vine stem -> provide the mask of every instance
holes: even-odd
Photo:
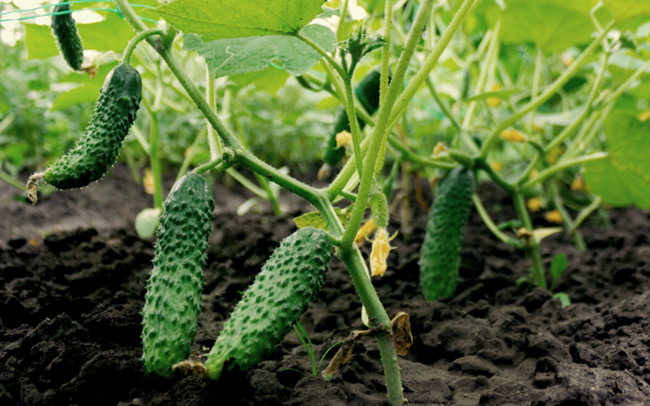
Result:
[[[335,61],[332,56],[328,53],[321,47],[313,41],[297,32],[292,35],[299,39],[308,45],[322,56],[337,72],[344,80],[349,76],[347,72],[342,68],[340,64]]]
[[[369,197],[374,175],[374,170],[384,132],[389,130],[386,126],[394,103],[397,97],[410,61],[412,57],[427,19],[433,0],[423,0],[414,21],[409,38],[398,61],[393,80],[389,86],[384,104],[380,105],[378,121],[371,134],[368,154],[365,158],[364,168],[359,187],[356,204],[341,243],[342,247],[350,247],[354,242],[355,237],[365,212],[365,207]]]
[[[232,163],[241,162],[251,170],[267,177],[274,182],[311,203],[322,215],[328,224],[332,235],[337,238],[344,234],[344,229],[337,216],[327,194],[311,187],[277,170],[243,149],[242,145],[224,126],[183,69],[174,59],[169,49],[157,47],[155,43],[149,42],[161,56],[186,91],[193,102],[219,134],[225,145],[234,151],[235,157]],[[339,254],[346,264],[352,280],[363,304],[372,320],[387,329],[391,328],[390,320],[373,287],[363,258],[355,244],[340,248]],[[389,335],[383,334],[377,337],[383,361],[388,391],[388,399],[391,406],[401,406],[403,403],[401,381],[395,351]],[[146,26],[140,21],[126,0],[114,0],[127,20],[138,32],[146,30]],[[365,206],[368,196],[364,198],[357,197],[358,201],[363,201]],[[372,174],[373,170],[368,170],[365,175]]]
[[[530,188],[534,185],[543,181],[555,174],[572,166],[588,162],[604,159],[608,157],[608,153],[604,152],[600,152],[568,160],[566,162],[560,163],[546,169],[530,180],[522,185],[521,184],[520,190],[525,190]]]
[[[165,30],[159,29],[147,29],[140,32],[134,37],[130,40],[124,52],[122,60],[122,64],[129,65],[132,54],[136,47],[141,41],[150,37],[154,35],[163,35]]]
[[[475,207],[481,218],[491,232],[501,241],[509,245],[513,246],[517,248],[521,248],[521,245],[517,239],[510,237],[499,229],[498,227],[490,217],[488,213],[477,194],[472,194],[472,200]]]
[[[354,154],[358,173],[360,178],[362,177],[363,167],[363,156],[361,153],[361,149],[360,145],[361,135],[355,109],[351,81],[351,77],[344,78],[345,98],[345,108],[350,126],[352,138]]]
[[[533,269],[533,276],[535,281],[535,285],[545,290],[548,290],[538,242],[532,236],[530,246],[524,249],[532,263]],[[522,194],[518,192],[511,193],[511,195],[519,218],[524,228],[532,232],[533,226]]]
[[[443,52],[447,47],[456,32],[470,11],[476,0],[464,0],[461,6],[452,20],[447,29],[440,39],[419,70],[399,97],[392,109],[391,115],[388,121],[390,123],[389,128],[392,128],[403,114],[411,100],[425,81],[432,69],[434,68]]]
[[[611,21],[605,28],[590,44],[573,63],[569,68],[536,98],[532,100],[518,112],[514,114],[495,128],[495,129],[485,141],[480,152],[480,158],[485,159],[490,149],[502,131],[519,120],[527,114],[540,106],[556,93],[577,71],[600,44],[603,39],[614,25],[614,21]]]

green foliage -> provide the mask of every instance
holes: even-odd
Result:
[[[153,262],[154,266],[147,284],[146,302],[143,311],[143,329],[142,333],[143,351],[142,359],[146,374],[155,374],[168,378],[173,374],[171,367],[187,358],[196,332],[197,318],[201,308],[201,294],[204,283],[204,268],[214,206],[212,191],[207,181],[199,175],[190,174],[183,177],[175,185],[165,202],[158,232]]]
[[[555,256],[551,262],[550,267],[550,272],[552,277],[552,281],[550,291],[554,290],[557,282],[567,268],[567,262],[565,254],[562,253]]]
[[[263,36],[214,40],[203,43],[199,35],[192,34],[185,34],[183,42],[184,49],[196,52],[205,58],[213,78],[244,73],[261,71],[269,66],[276,59],[281,68],[294,75],[304,74],[320,60],[321,56],[312,48],[299,39],[289,36]],[[319,25],[310,25],[299,31],[302,35],[310,39],[329,52],[334,51],[336,39],[334,34],[329,28]]]
[[[225,365],[229,370],[237,366],[242,370],[247,370],[261,360],[264,354],[271,350],[289,332],[321,287],[326,276],[333,253],[333,247],[329,237],[324,231],[309,227],[299,230],[283,241],[280,247],[276,249],[234,310],[208,356],[206,363],[207,374],[212,379],[218,379]]]
[[[458,275],[458,269],[465,228],[469,215],[472,202],[471,198],[474,186],[474,178],[472,172],[460,167],[451,171],[438,188],[430,212],[425,236],[420,253],[420,284],[426,299],[432,301],[441,297],[452,297],[455,291]]]
[[[632,205],[645,209],[650,208],[650,160],[648,154],[650,150],[650,127],[647,122],[643,123],[628,112],[613,112],[608,118],[605,125],[608,155],[606,159],[585,163],[585,180],[595,194],[600,195],[607,204],[617,207]]]
[[[172,25],[185,33],[193,33],[202,35],[204,41],[232,38],[240,38],[256,36],[272,36],[292,34],[296,33],[321,12],[322,0],[305,0],[301,1],[285,0],[276,0],[272,2],[261,0],[242,0],[235,2],[228,0],[210,0],[199,4],[192,0],[177,0],[159,7],[157,11],[159,15]]]
[[[132,67],[125,65],[118,65],[107,77],[98,100],[92,120],[85,134],[77,143],[75,147],[46,170],[44,174],[44,179],[47,183],[60,189],[68,189],[86,186],[102,177],[115,162],[125,137],[135,119],[142,95],[140,74]]]

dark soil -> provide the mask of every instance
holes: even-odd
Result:
[[[151,205],[151,197],[129,181],[127,170],[118,167],[112,176],[84,190],[53,194],[35,207],[11,200],[12,190],[0,183],[0,364],[0,405],[385,405],[385,390],[379,353],[373,338],[362,338],[355,348],[350,362],[329,382],[310,375],[311,361],[294,333],[289,334],[261,364],[248,372],[228,371],[216,383],[178,373],[169,381],[145,378],[141,364],[140,317],[154,242],[137,238],[132,221],[140,210]],[[545,264],[556,254],[565,252],[569,265],[556,290],[568,293],[573,304],[565,309],[545,291],[515,282],[528,272],[524,255],[497,241],[473,212],[466,234],[460,273],[462,278],[455,298],[426,302],[418,286],[418,256],[426,222],[425,213],[414,204],[413,230],[407,245],[401,232],[394,242],[386,275],[374,282],[390,316],[400,311],[410,313],[414,340],[410,353],[400,360],[405,396],[412,405],[531,405],[535,406],[650,405],[650,220],[648,214],[635,208],[613,211],[611,230],[588,225],[583,228],[589,251],[580,252],[562,235],[549,236],[542,244]],[[281,240],[295,229],[291,218],[308,208],[292,199],[284,220],[252,213],[239,218],[233,211],[246,197],[215,184],[217,208],[210,243],[202,312],[194,349],[197,354],[207,353],[243,291]],[[325,287],[300,320],[311,337],[318,359],[332,344],[361,328],[360,303],[341,261],[334,259]],[[481,185],[479,193],[497,221],[512,219],[509,199],[492,184]],[[549,226],[541,219],[536,219],[537,226]]]

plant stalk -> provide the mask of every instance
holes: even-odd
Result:
[[[548,289],[540,252],[539,244],[533,236],[531,238],[529,246],[524,249],[532,264],[534,281],[535,285],[547,291]],[[520,220],[524,228],[531,232],[533,231],[533,226],[522,194],[518,192],[514,192],[511,196]]]

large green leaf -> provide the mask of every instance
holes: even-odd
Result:
[[[322,12],[323,0],[235,0],[206,0],[202,1],[190,0],[177,0],[156,8],[159,15],[172,25],[185,33],[192,33],[202,35],[205,41],[221,39],[271,35],[286,35],[296,33]]]
[[[610,115],[606,121],[605,130],[607,139],[608,157],[601,160],[585,163],[585,181],[593,192],[601,196],[604,202],[612,206],[619,207],[633,205],[643,209],[650,209],[650,122],[641,122],[634,116],[626,112],[617,112]]]
[[[270,66],[262,71],[241,74],[230,77],[232,81],[242,88],[253,83],[258,90],[265,90],[274,97],[279,89],[283,87],[290,75],[286,71]]]
[[[605,0],[605,5],[612,13],[617,22],[621,22],[635,17],[644,16],[650,16],[650,1],[646,0]]]
[[[214,78],[237,74],[260,71],[267,68],[273,60],[277,60],[282,68],[293,75],[300,75],[306,72],[320,60],[321,56],[314,50],[302,41],[294,37],[288,36],[260,36],[244,38],[234,38],[202,42],[198,35],[186,34],[184,38],[184,49],[196,52],[206,58],[210,71],[210,75]],[[319,25],[310,25],[301,30],[301,34],[317,43],[328,52],[334,51],[336,39],[334,34],[329,28]]]
[[[91,80],[88,75],[80,75],[75,73],[64,76],[61,80],[62,83],[82,83],[83,85],[72,89],[66,92],[59,94],[55,100],[51,109],[53,111],[61,110],[78,104],[94,102],[98,99],[100,90],[107,75],[118,63],[114,62],[110,64],[104,65],[99,67],[95,78]]]
[[[567,8],[535,1],[510,0],[502,17],[501,38],[504,42],[517,44],[527,42],[531,42],[548,52],[560,52],[572,46],[588,42],[594,29],[593,23],[587,15]]]
[[[135,32],[125,20],[121,20],[118,16],[113,13],[109,13],[105,20],[95,23],[77,25],[79,33],[82,39],[83,46],[85,50],[94,50],[104,52],[110,51],[121,52],[123,51],[131,38],[135,36]],[[43,59],[58,55],[59,53],[49,26],[30,24],[26,24],[26,42],[28,53],[28,59]]]

